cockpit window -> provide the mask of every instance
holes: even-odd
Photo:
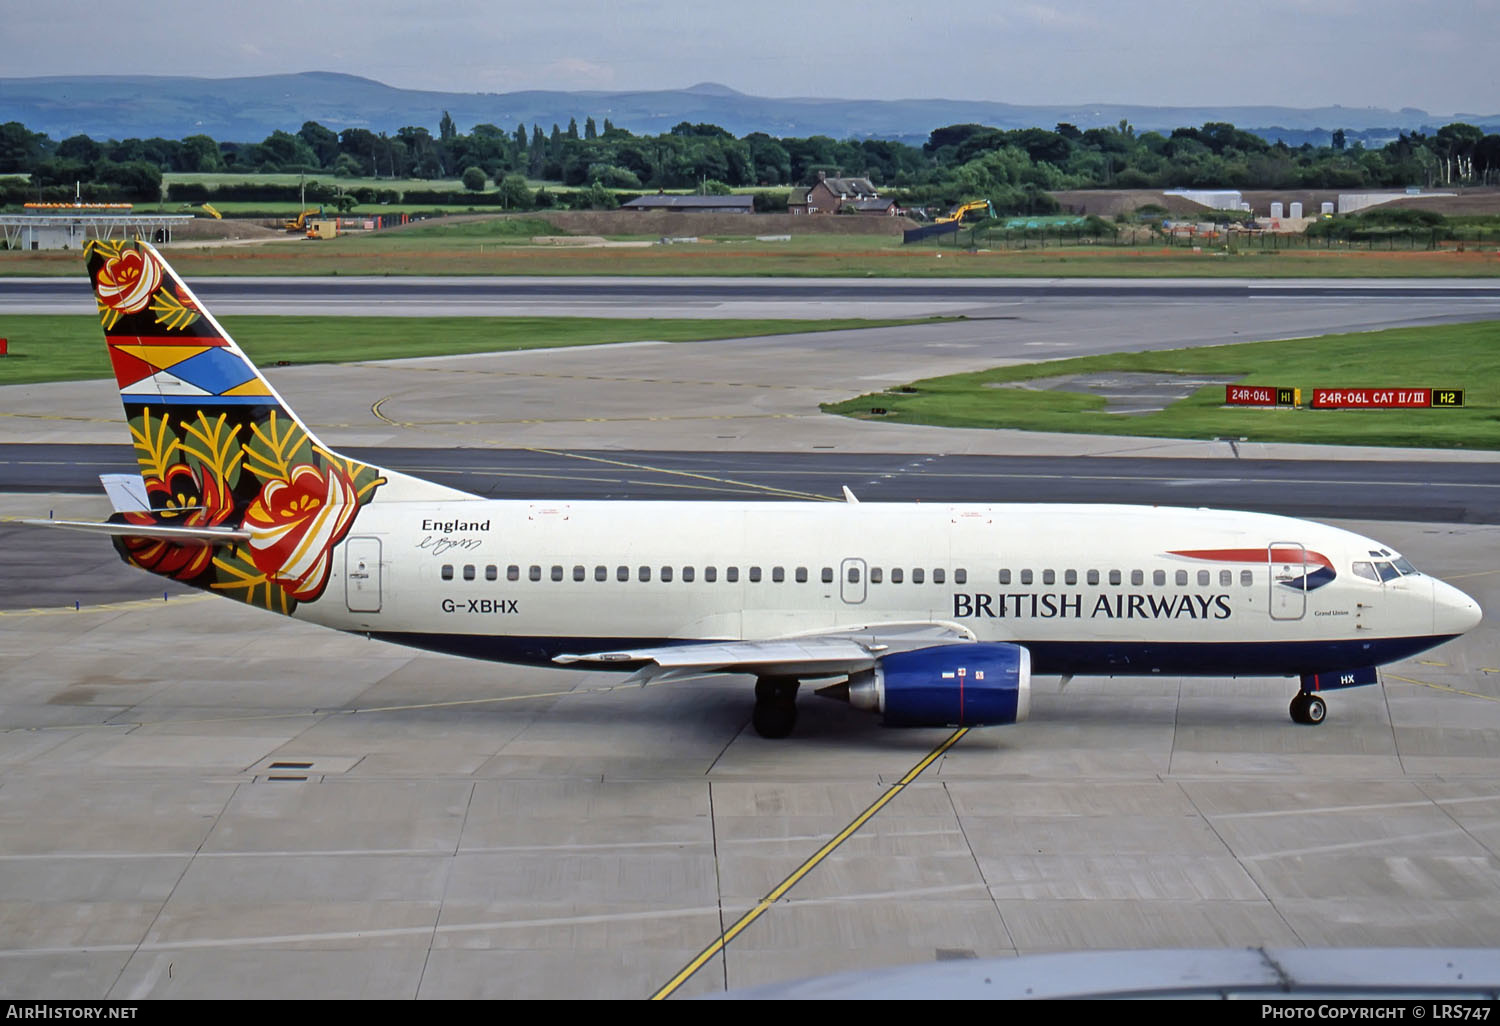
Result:
[[[1367,561],[1357,561],[1352,563],[1352,568],[1354,575],[1371,581],[1379,582],[1379,578],[1375,571],[1372,563]]]
[[[1415,575],[1420,573],[1410,562],[1403,557],[1395,557],[1392,562],[1396,569],[1400,571],[1403,575]]]
[[[1382,582],[1389,581],[1400,577],[1400,573],[1390,562],[1379,561],[1374,564],[1376,571],[1379,575]]]

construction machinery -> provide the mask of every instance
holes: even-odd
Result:
[[[294,233],[304,233],[307,229],[307,219],[311,216],[320,216],[324,213],[320,206],[319,208],[304,209],[295,219],[285,221],[283,225],[284,230]]]
[[[984,211],[986,217],[993,219],[997,216],[989,199],[983,199],[961,204],[955,207],[945,216],[934,220],[934,224],[962,223],[966,220],[977,220],[980,218],[969,218],[968,215],[977,211]]]
[[[306,239],[331,239],[338,236],[338,219],[315,219],[307,222]]]
[[[935,236],[958,232],[970,214],[981,211],[990,219],[997,216],[989,198],[961,204],[953,208],[948,214],[929,223],[903,232],[903,244],[911,243]],[[976,217],[970,220],[981,219]]]

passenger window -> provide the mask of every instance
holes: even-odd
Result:
[[[956,585],[963,585],[967,583],[967,573],[966,568],[956,568],[954,575],[954,580]]]
[[[899,584],[903,583],[903,568],[892,568],[891,573],[891,583],[895,584]]]
[[[1121,570],[1113,569],[1108,572],[1108,581],[1111,586],[1119,586],[1122,582]]]
[[[795,571],[795,580],[799,583],[806,583],[808,580],[808,571],[806,567],[797,567]]]
[[[1352,564],[1353,573],[1357,576],[1371,581],[1378,582],[1379,578],[1375,571],[1373,564],[1367,561],[1357,561]]]
[[[1132,586],[1139,586],[1143,584],[1144,580],[1144,576],[1142,570],[1133,570],[1131,572],[1130,581]]]
[[[762,578],[762,569],[758,566],[751,566],[748,570],[748,579],[750,583],[759,583]]]
[[[488,581],[494,581],[498,580],[498,567],[492,564],[485,567],[485,579]]]
[[[596,582],[605,582],[608,578],[608,568],[603,565],[596,565],[594,572],[594,577]]]
[[[912,583],[917,584],[924,584],[924,572],[922,568],[914,568],[912,572]]]
[[[1166,575],[1164,571],[1160,570],[1155,570],[1153,573],[1153,586],[1159,587],[1166,585]]]
[[[726,568],[726,581],[730,583],[736,583],[739,579],[739,568],[736,566],[731,566]]]
[[[882,568],[870,568],[869,575],[869,581],[873,584],[878,584],[883,582],[883,572]]]
[[[619,582],[628,582],[630,578],[629,566],[619,565],[616,570],[616,580]]]
[[[1010,585],[1012,576],[1010,569],[1000,569],[998,576],[999,585]]]
[[[1021,585],[1031,585],[1033,582],[1033,571],[1029,569],[1024,569],[1020,572],[1019,579]]]
[[[475,566],[471,564],[463,566],[463,579],[466,581],[473,581],[476,576]]]
[[[1232,571],[1226,570],[1221,570],[1219,576],[1219,587],[1228,587],[1232,585],[1233,581],[1233,575]]]
[[[682,568],[682,580],[685,582],[692,582],[695,578],[695,569],[691,566],[686,566]]]
[[[717,579],[717,568],[713,566],[704,567],[704,581],[710,583],[714,583]]]
[[[860,569],[856,566],[851,565],[847,570],[847,577],[848,583],[855,584],[860,583]]]
[[[1091,586],[1097,586],[1100,582],[1100,575],[1098,571],[1093,569],[1087,570],[1086,579],[1087,584]]]
[[[649,582],[651,579],[651,570],[649,566],[640,566],[638,569],[638,581],[643,582]]]
[[[664,566],[660,568],[660,580],[664,582],[671,582],[673,579],[673,568],[670,566]]]
[[[1051,569],[1047,569],[1042,572],[1042,581],[1043,585],[1050,586],[1055,584],[1055,572]]]
[[[1072,586],[1077,584],[1078,576],[1076,570],[1068,569],[1064,575],[1064,583],[1067,585]]]
[[[1175,573],[1175,584],[1179,587],[1186,587],[1189,583],[1189,573],[1185,570],[1177,570]]]
[[[783,567],[779,566],[775,566],[772,570],[772,579],[773,583],[783,583],[785,579],[785,572]]]
[[[834,570],[830,567],[824,567],[821,571],[821,581],[826,584],[833,583],[834,577]]]
[[[542,569],[538,564],[530,566],[528,575],[530,580],[534,582],[542,581]]]
[[[551,568],[551,580],[555,582],[559,582],[563,580],[564,574],[564,568],[560,565],[553,565]]]
[[[512,582],[520,580],[520,567],[517,565],[508,565],[506,573],[506,580]]]
[[[586,571],[584,566],[580,565],[575,565],[573,568],[573,580],[576,582],[583,582],[586,578]]]
[[[1200,587],[1209,587],[1211,583],[1211,572],[1207,570],[1199,570],[1197,573],[1197,582]]]
[[[451,581],[454,576],[454,569],[452,564],[444,564],[441,569],[441,579],[445,581]]]
[[[944,569],[940,568],[934,568],[932,574],[933,583],[940,585],[945,583],[946,577]]]
[[[1246,587],[1252,586],[1253,582],[1253,572],[1249,570],[1242,570],[1240,576],[1240,585]]]

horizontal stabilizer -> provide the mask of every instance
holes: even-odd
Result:
[[[150,511],[149,498],[144,481],[140,474],[100,474],[100,481],[110,500],[114,511],[118,513]]]
[[[199,544],[222,545],[245,541],[251,538],[250,531],[242,529],[214,528],[192,528],[112,523],[35,519],[27,519],[20,522],[30,525],[56,527],[115,536],[154,539],[182,544]]]

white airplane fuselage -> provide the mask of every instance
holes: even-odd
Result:
[[[942,622],[968,629],[979,640],[1026,645],[1036,673],[1099,674],[1294,675],[1375,665],[1410,655],[1462,633],[1479,620],[1478,606],[1463,593],[1422,573],[1374,581],[1351,572],[1352,565],[1392,554],[1376,541],[1333,527],[1281,516],[1212,510],[1102,505],[977,505],[769,502],[476,501],[372,504],[337,551],[328,594],[294,614],[327,626],[479,658],[544,665],[560,654],[626,646],[776,638],[872,623]]]
[[[109,523],[49,522],[55,526],[109,535],[122,558],[143,570],[267,610],[407,645],[496,661],[632,671],[642,683],[734,673],[755,676],[754,728],[765,737],[786,737],[795,723],[797,690],[806,680],[895,726],[1008,724],[1028,717],[1031,674],[1300,676],[1290,714],[1300,724],[1324,721],[1323,690],[1377,683],[1376,667],[1451,639],[1480,622],[1478,604],[1369,538],[1307,521],[1252,513],[1104,505],[943,505],[837,503],[492,501],[343,455],[319,441],[151,245],[90,239],[86,261],[141,476],[112,485],[121,498]]]

